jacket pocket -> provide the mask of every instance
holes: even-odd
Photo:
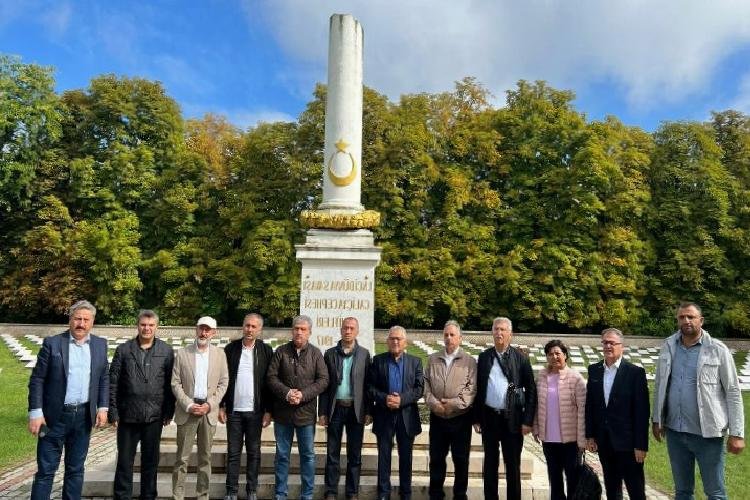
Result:
[[[699,380],[700,384],[718,384],[720,379],[719,378],[719,368],[720,368],[718,360],[713,358],[711,358],[706,360],[700,369]]]

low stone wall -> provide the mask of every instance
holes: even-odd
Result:
[[[560,339],[568,345],[588,345],[594,347],[599,345],[601,338],[597,335],[536,333],[514,333],[513,344],[522,345],[544,344],[553,339]],[[43,337],[59,333],[67,329],[67,325],[0,323],[0,333],[6,333],[16,336],[31,334]],[[99,335],[111,337],[130,337],[136,334],[135,326],[109,325],[96,325],[94,330]],[[195,330],[194,326],[170,326],[166,325],[159,328],[159,337],[193,337]],[[660,347],[664,338],[639,336],[626,336],[626,345],[645,347]],[[434,330],[409,330],[408,332],[409,339],[417,339],[427,342],[441,341],[443,332]],[[480,345],[492,342],[491,331],[464,331],[464,338]],[[218,329],[218,336],[232,339],[241,337],[241,327],[220,327]],[[264,337],[289,338],[290,328],[264,328]],[[739,350],[750,350],[750,339],[735,339],[721,339],[730,347]],[[385,342],[388,331],[384,329],[375,329],[375,342]]]

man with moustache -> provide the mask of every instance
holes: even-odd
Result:
[[[196,342],[179,350],[175,357],[172,378],[172,390],[176,398],[176,404],[174,420],[177,425],[177,455],[172,477],[173,499],[180,500],[184,499],[184,486],[190,454],[197,434],[197,455],[198,466],[196,488],[196,494],[198,499],[208,499],[211,471],[211,448],[217,424],[220,403],[228,387],[228,371],[226,357],[220,348],[212,345],[210,341],[216,333],[217,324],[215,318],[204,316],[199,319],[196,326]]]
[[[325,500],[336,500],[340,475],[340,456],[343,432],[346,428],[347,442],[347,462],[345,486],[346,499],[357,499],[359,490],[361,459],[361,450],[365,426],[370,418],[369,400],[367,394],[366,382],[371,360],[369,351],[357,343],[359,327],[358,320],[353,317],[348,317],[343,320],[340,331],[341,338],[337,345],[327,350],[324,356],[329,375],[329,386],[321,395],[319,403],[319,424],[327,428],[327,454],[325,472]]]
[[[430,410],[429,449],[430,457],[430,474],[429,495],[430,499],[443,499],[445,495],[443,490],[446,473],[446,459],[449,449],[453,458],[454,472],[453,499],[466,500],[467,496],[469,461],[472,429],[472,418],[471,409],[476,393],[477,364],[473,357],[460,349],[462,337],[460,325],[455,320],[448,320],[443,329],[445,351],[430,354],[425,375],[425,400]]]
[[[109,419],[117,430],[117,444],[118,452],[113,495],[115,499],[132,499],[134,459],[139,442],[141,448],[140,471],[140,499],[155,499],[157,494],[157,471],[159,463],[162,427],[169,424],[174,414],[175,402],[171,387],[171,381],[174,359],[173,348],[156,337],[159,316],[152,310],[141,310],[138,316],[136,337],[117,347],[110,368],[110,392]]]
[[[597,451],[602,466],[607,499],[623,499],[622,482],[626,487],[631,500],[645,499],[645,479],[643,466],[648,448],[649,396],[645,370],[623,359],[623,333],[615,328],[607,328],[602,332],[603,360],[588,367],[588,378],[585,411],[585,433],[588,451]]]
[[[272,348],[261,339],[263,319],[260,314],[252,313],[246,315],[243,322],[243,337],[227,344],[224,350],[227,360],[229,375],[228,389],[222,400],[219,415],[219,422],[226,423],[228,447],[227,457],[226,492],[225,500],[237,500],[241,455],[244,442],[247,454],[246,481],[247,499],[257,500],[257,483],[261,456],[260,449],[262,427],[267,427],[271,422],[270,403],[266,387],[266,375],[273,353]]]
[[[267,377],[268,388],[273,397],[273,405],[274,433],[276,441],[275,470],[275,500],[285,500],[288,495],[288,477],[291,449],[293,437],[296,432],[300,459],[301,500],[311,500],[313,495],[315,470],[314,440],[317,398],[327,388],[329,381],[328,373],[321,351],[309,343],[309,338],[312,332],[312,320],[307,316],[302,315],[294,318],[292,326],[292,340],[276,349],[269,366]]]
[[[744,450],[744,406],[732,353],[725,344],[709,335],[702,327],[704,319],[700,308],[696,303],[682,303],[676,313],[678,331],[668,338],[662,346],[656,370],[654,404],[652,416],[652,432],[658,442],[666,435],[667,445],[675,486],[675,499],[693,499],[695,483],[695,462],[698,462],[705,494],[708,499],[727,498],[724,478],[725,470],[724,435],[727,435],[726,450],[736,455]]]
[[[494,346],[480,353],[477,364],[477,394],[475,399],[474,418],[476,432],[481,433],[484,451],[483,474],[485,499],[498,500],[498,485],[499,449],[501,445],[505,467],[508,499],[520,500],[521,496],[520,464],[524,438],[531,431],[537,403],[536,386],[528,357],[521,351],[511,345],[512,333],[512,321],[505,317],[494,318],[492,330]]]
[[[44,339],[29,381],[29,417],[28,428],[32,435],[37,436],[37,471],[34,478],[30,497],[34,500],[45,500],[50,498],[54,477],[64,449],[65,453],[65,467],[62,498],[66,500],[81,498],[85,460],[88,450],[92,426],[103,427],[107,422],[109,394],[109,384],[106,340],[90,333],[94,325],[96,309],[90,302],[81,299],[69,308],[69,327],[68,331]]]
[[[420,358],[405,353],[406,343],[406,330],[400,326],[392,326],[388,334],[388,352],[375,355],[368,377],[369,396],[373,403],[373,432],[376,436],[378,451],[378,483],[377,492],[379,500],[390,498],[391,488],[391,457],[394,435],[397,443],[399,466],[399,495],[402,500],[411,499],[412,461],[414,439],[422,430],[417,403],[424,390],[423,371]]]

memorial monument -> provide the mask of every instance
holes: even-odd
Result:
[[[360,327],[358,342],[374,354],[374,270],[380,260],[381,249],[375,246],[371,229],[379,224],[380,216],[378,212],[366,210],[361,203],[362,166],[361,161],[362,139],[363,75],[363,32],[359,22],[350,15],[333,14],[330,19],[329,33],[328,78],[325,124],[322,201],[317,209],[302,212],[299,221],[308,228],[305,244],[296,246],[296,256],[302,265],[300,300],[300,313],[312,317],[313,329],[310,341],[324,350],[338,342],[342,320],[349,316],[357,317]]]

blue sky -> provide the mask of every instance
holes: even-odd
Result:
[[[310,99],[315,83],[326,81],[328,17],[333,13],[350,13],[359,19],[365,31],[364,82],[395,101],[403,93],[451,91],[454,81],[473,75],[493,93],[497,107],[503,105],[505,93],[518,79],[545,80],[556,88],[573,90],[577,96],[575,107],[593,120],[612,114],[629,124],[653,131],[663,120],[705,120],[712,110],[734,109],[750,114],[750,2],[713,0],[409,0],[405,1],[223,0],[0,0],[0,53],[19,55],[24,62],[54,66],[58,91],[86,87],[91,78],[106,72],[161,81],[169,94],[179,102],[186,117],[198,117],[208,112],[222,114],[242,128],[264,121],[296,119]]]

